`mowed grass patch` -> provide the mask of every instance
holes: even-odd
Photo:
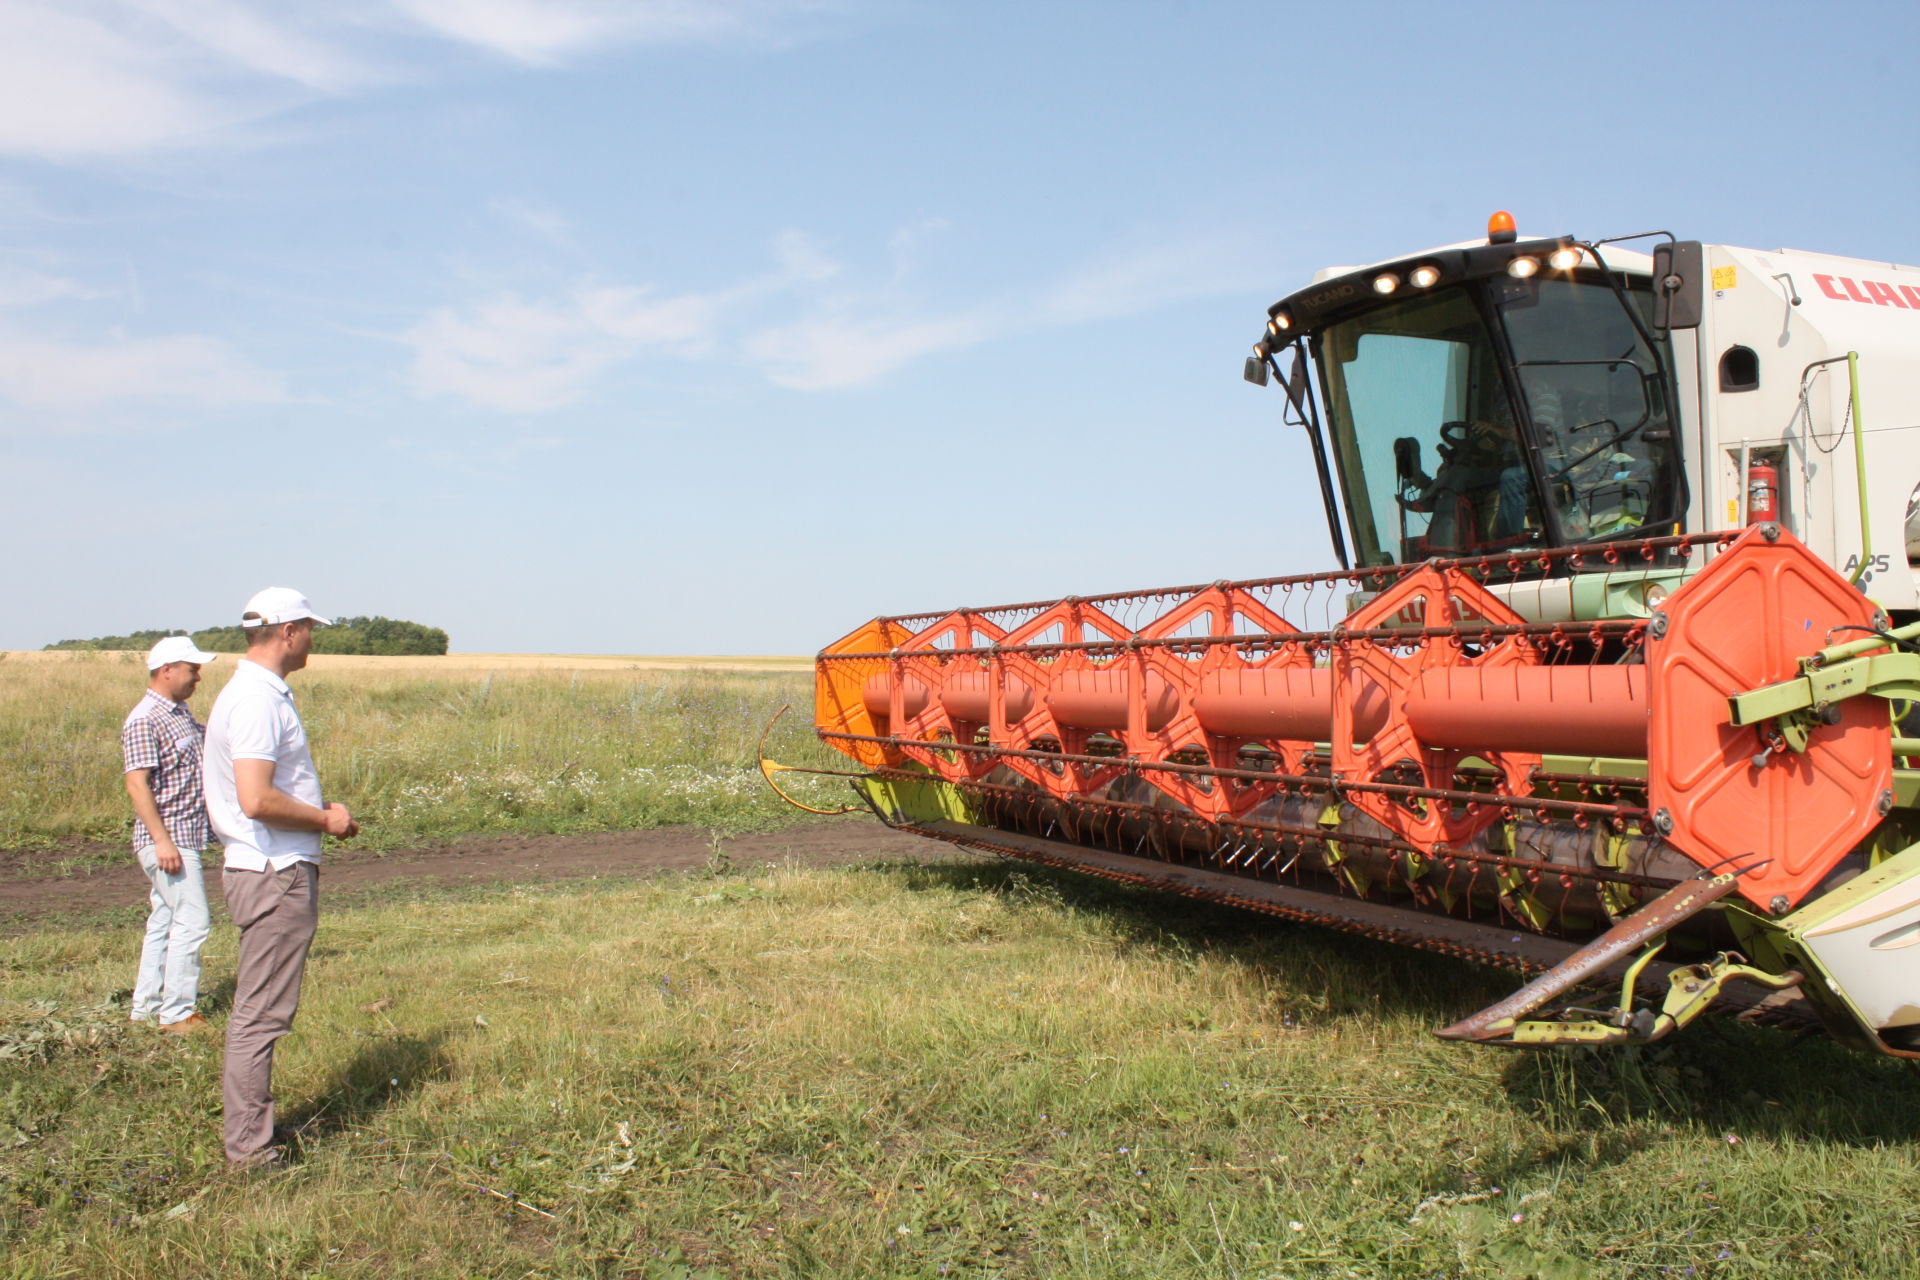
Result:
[[[297,1031],[280,1046],[281,1116],[306,1128],[306,1162],[265,1179],[235,1183],[219,1171],[217,1042],[170,1043],[123,1024],[134,936],[52,931],[0,941],[0,1275],[23,1276],[1223,1276],[1909,1276],[1920,1229],[1916,1081],[1891,1063],[1745,1028],[1693,1032],[1670,1048],[1608,1056],[1520,1055],[1439,1044],[1427,1032],[1511,985],[1484,969],[994,863],[605,883],[591,890],[466,892],[324,913]],[[229,987],[233,936],[223,929],[208,947],[214,1004]]]
[[[730,833],[771,829],[801,817],[766,788],[756,765],[756,741],[783,704],[796,708],[776,725],[768,750],[787,763],[847,763],[819,746],[810,729],[811,677],[803,671],[680,669],[430,666],[441,659],[340,659],[291,678],[328,796],[349,804],[363,824],[363,835],[339,851],[370,850],[485,832],[545,833],[699,824]],[[122,782],[118,729],[146,683],[140,655],[65,653],[28,662],[35,655],[0,655],[0,849],[124,839],[132,815]],[[203,721],[233,667],[230,655],[211,665],[191,705]],[[790,774],[795,792],[838,803],[846,794],[834,781]]]

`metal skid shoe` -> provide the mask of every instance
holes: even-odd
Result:
[[[1779,974],[1755,968],[1734,952],[1722,952],[1709,961],[1675,967],[1668,976],[1669,989],[1657,1010],[1650,1006],[1635,1008],[1635,989],[1644,971],[1662,949],[1670,929],[1713,905],[1735,887],[1737,876],[1724,874],[1682,882],[1502,1001],[1436,1033],[1441,1038],[1493,1045],[1561,1046],[1642,1043],[1661,1039],[1705,1012],[1729,981],[1747,980],[1777,991],[1799,985],[1804,975],[1792,969]],[[1622,968],[1620,998],[1614,1009],[1583,1018],[1571,1015],[1597,1012],[1573,1007],[1552,1019],[1534,1019],[1526,1017],[1570,990]]]
[[[1520,1046],[1617,1045],[1647,1043],[1658,1040],[1692,1022],[1718,998],[1726,982],[1746,980],[1776,991],[1798,986],[1803,977],[1797,970],[1778,975],[1749,965],[1738,953],[1722,952],[1711,961],[1676,967],[1668,976],[1669,988],[1659,1007],[1633,1008],[1635,983],[1646,963],[1658,953],[1663,943],[1650,944],[1624,977],[1618,1006],[1598,1017],[1526,1020],[1514,1024],[1508,1036],[1479,1043]]]

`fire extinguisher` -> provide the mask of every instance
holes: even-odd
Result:
[[[1778,468],[1770,462],[1752,462],[1748,469],[1747,522],[1750,525],[1774,521],[1778,518]]]

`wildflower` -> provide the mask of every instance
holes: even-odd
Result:
[[[1304,1232],[1305,1226],[1302,1222],[1294,1220],[1289,1220],[1288,1225],[1289,1229],[1295,1232]]]

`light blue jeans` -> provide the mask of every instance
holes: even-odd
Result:
[[[132,999],[131,1018],[137,1021],[156,1019],[163,1024],[180,1021],[195,1012],[201,966],[199,954],[211,927],[199,850],[181,850],[182,868],[177,874],[161,871],[151,845],[138,853],[138,859],[151,884],[149,915]]]

